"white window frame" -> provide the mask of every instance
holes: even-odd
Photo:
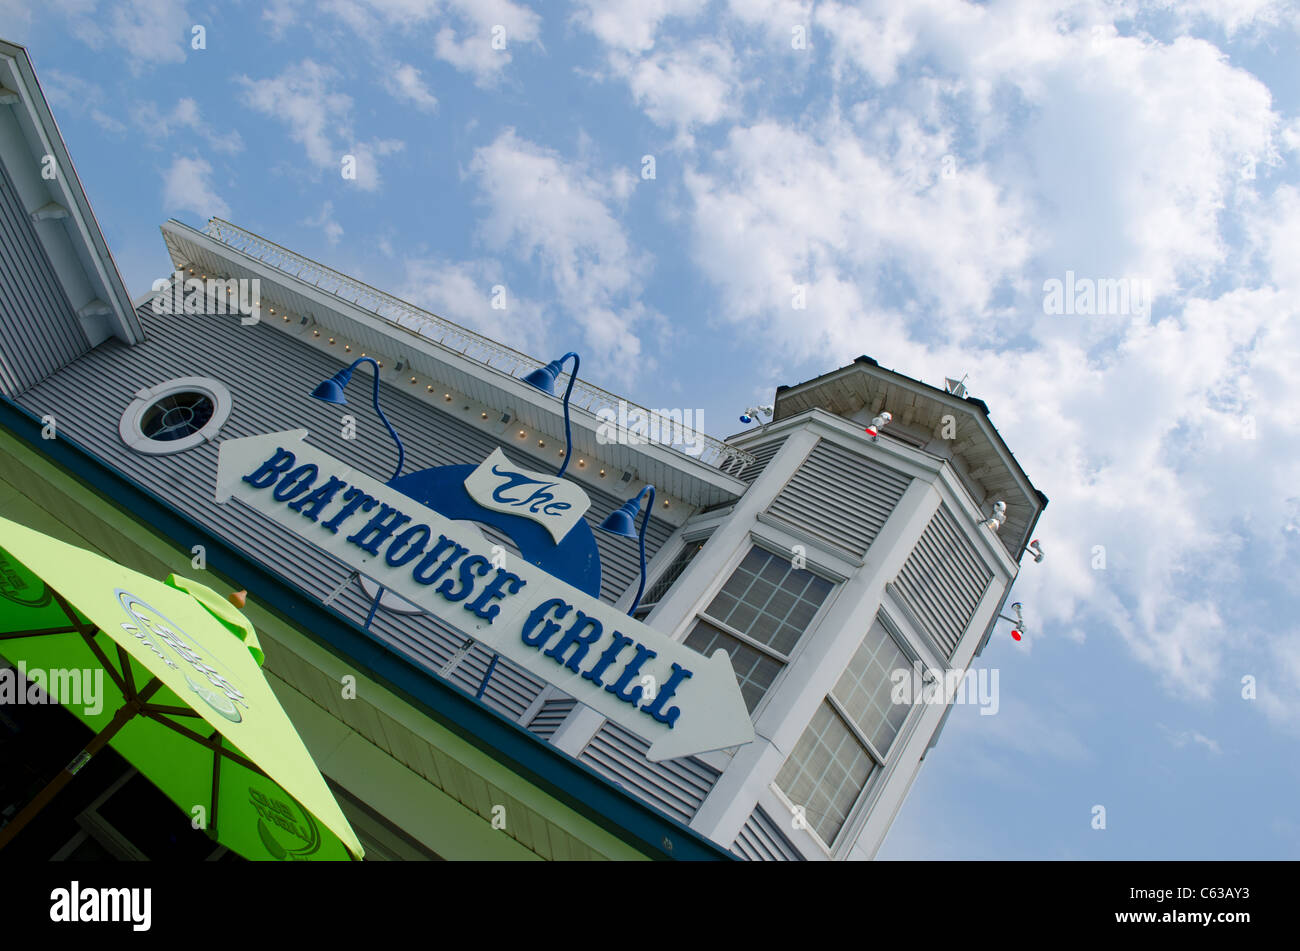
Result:
[[[878,790],[892,772],[898,758],[897,751],[903,747],[913,731],[919,717],[917,707],[924,708],[924,704],[914,703],[899,728],[890,747],[890,755],[882,756],[835,697],[833,697],[834,684],[823,699],[830,705],[834,713],[848,726],[850,733],[876,764],[863,787],[846,813],[846,817],[832,844],[824,842],[810,823],[803,830],[832,858],[845,851],[846,833],[856,838],[861,829],[861,820]],[[928,664],[913,647],[882,606],[872,623],[878,619],[887,634],[911,664],[920,661],[924,669],[928,669]],[[790,810],[796,806],[778,785],[775,774],[769,787]],[[805,732],[811,723],[811,717],[809,723],[804,725]]]
[[[120,418],[119,433],[124,443],[134,451],[149,455],[170,455],[188,450],[216,438],[229,416],[233,403],[229,389],[219,381],[205,377],[190,376],[176,378],[136,392]],[[160,400],[168,396],[186,392],[197,392],[206,396],[212,401],[214,408],[211,420],[199,431],[179,440],[161,441],[151,439],[144,434],[141,425],[146,411]]]
[[[836,598],[845,579],[834,572],[825,569],[811,561],[802,569],[820,577],[833,586],[799,638],[794,649],[789,655],[785,655],[707,614],[707,609],[747,556],[751,548],[756,548],[792,564],[792,560],[779,543],[751,533],[736,556],[730,562],[726,570],[720,573],[710,591],[695,611],[688,615],[680,639],[683,644],[700,620],[781,663],[782,667],[750,714],[752,721],[757,721],[788,672],[790,666],[805,648],[810,635],[819,625]]]

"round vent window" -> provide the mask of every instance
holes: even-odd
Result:
[[[200,432],[211,421],[215,408],[212,399],[205,394],[193,391],[187,391],[166,396],[146,408],[139,427],[146,438],[157,441],[169,441],[182,439]]]
[[[166,454],[184,451],[214,438],[230,413],[231,401],[229,390],[222,384],[209,378],[188,377],[174,380],[137,392],[122,417],[119,428],[123,441],[137,451],[150,454]]]

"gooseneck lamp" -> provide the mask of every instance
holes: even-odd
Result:
[[[602,531],[612,534],[630,538],[639,538],[640,552],[640,582],[637,594],[628,612],[630,617],[638,607],[645,589],[646,573],[645,537],[649,518],[654,506],[655,494],[655,486],[647,484],[636,497],[628,501],[608,516],[599,526]],[[639,535],[635,528],[635,517],[640,507],[641,500],[648,492],[649,501],[642,519]]]
[[[379,367],[377,361],[368,357],[362,357],[353,362],[350,366],[341,370],[317,386],[311,395],[315,398],[332,404],[347,405],[344,389],[349,382],[356,367],[362,363],[368,363],[373,366],[375,375],[374,379],[373,404],[376,412],[387,428],[396,444],[398,452],[398,461],[392,477],[395,480],[404,466],[404,448],[399,436],[379,406]]]
[[[551,396],[555,396],[555,382],[562,369],[563,363],[572,356],[574,362],[573,369],[566,387],[563,398],[565,433],[565,448],[564,459],[557,473],[557,477],[562,477],[567,469],[572,453],[569,407],[571,393],[578,374],[580,359],[576,352],[569,352],[557,360],[550,361],[546,366],[532,371],[523,378],[524,382]]]

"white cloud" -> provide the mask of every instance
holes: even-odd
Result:
[[[290,138],[302,146],[310,163],[317,169],[342,175],[344,157],[350,155],[355,159],[356,186],[366,191],[375,191],[381,183],[378,159],[401,150],[403,143],[393,139],[360,141],[353,136],[351,121],[353,101],[349,95],[334,90],[339,79],[336,70],[307,59],[298,64],[288,66],[277,77],[255,80],[242,75],[236,80],[243,88],[243,102],[258,112],[281,121],[288,127]]]
[[[511,249],[521,261],[536,257],[553,286],[556,307],[583,329],[589,349],[615,371],[633,372],[641,350],[637,327],[653,317],[637,297],[649,261],[631,247],[628,237],[610,209],[612,186],[584,169],[563,160],[558,154],[522,139],[511,128],[476,153],[469,167],[489,209],[480,231],[493,250]]]
[[[195,22],[187,11],[182,0],[124,0],[111,6],[107,14],[108,33],[127,54],[127,66],[134,72],[159,64],[184,62],[191,38],[191,29]]]
[[[1294,398],[1293,367],[1300,364],[1300,194],[1284,186],[1265,204],[1255,190],[1277,155],[1280,122],[1265,86],[1202,39],[1125,38],[1106,25],[1103,6],[1079,2],[1068,10],[1017,0],[982,5],[919,0],[871,7],[819,6],[814,41],[835,81],[833,98],[789,121],[762,115],[732,128],[722,148],[691,156],[685,175],[695,262],[720,293],[714,313],[764,341],[769,374],[788,384],[792,362],[826,368],[824,354],[869,354],[904,373],[932,380],[969,371],[971,393],[989,398],[997,425],[1032,478],[1053,499],[1037,531],[1052,554],[1021,572],[1015,594],[1038,621],[1035,636],[1116,637],[1173,692],[1208,701],[1255,648],[1241,630],[1233,590],[1256,579],[1236,559],[1254,537],[1276,550],[1296,471],[1275,461],[1300,459],[1300,406]],[[1145,277],[1159,294],[1156,317],[1049,317],[1041,312],[1042,281],[1067,270],[1096,278]],[[793,6],[750,3],[745,21],[788,36]],[[1290,694],[1275,693],[1276,709],[1300,711],[1299,670]],[[1225,235],[1229,226],[1247,231],[1250,260]],[[1091,567],[1095,545],[1106,547],[1106,570]],[[1258,178],[1243,174],[1243,156],[1257,157]],[[793,307],[793,291],[803,285],[807,308]],[[1261,435],[1244,437],[1247,415]]]
[[[1185,747],[1189,744],[1201,745],[1215,755],[1222,755],[1221,745],[1216,741],[1195,730],[1174,731],[1162,724],[1156,724],[1166,736],[1174,747],[1180,749]]]
[[[344,229],[334,218],[333,202],[328,200],[323,203],[321,210],[317,216],[304,219],[302,223],[309,226],[321,228],[330,246],[336,246],[344,233]]]
[[[620,57],[611,58],[612,69],[626,80],[636,101],[651,119],[659,125],[687,129],[696,125],[709,125],[736,113],[736,62],[730,49],[711,39],[705,39],[670,51],[656,53],[637,60]]]
[[[216,194],[209,181],[212,171],[211,164],[200,158],[177,157],[164,174],[163,187],[163,207],[169,211],[190,211],[205,219],[212,216],[228,218],[230,214],[230,206]]]
[[[655,45],[657,32],[662,22],[669,17],[693,19],[707,6],[707,0],[579,0],[573,19],[607,46],[630,53],[648,50]]]
[[[385,87],[395,98],[413,105],[421,111],[434,112],[437,107],[437,99],[422,80],[420,70],[411,64],[395,64],[384,80]]]
[[[483,334],[491,339],[507,341],[514,349],[533,354],[548,354],[552,348],[548,344],[544,311],[538,302],[519,297],[510,286],[506,269],[499,262],[486,260],[457,263],[437,259],[423,260],[407,260],[404,281],[397,292],[399,296],[455,323]],[[493,308],[494,295],[506,306]],[[503,294],[496,296],[497,287],[503,288]]]
[[[52,69],[41,74],[42,87],[51,106],[59,115],[86,115],[103,129],[116,135],[126,132],[128,126],[105,111],[106,97],[101,86],[60,70]]]
[[[435,55],[458,70],[472,75],[479,85],[490,86],[498,81],[520,47],[538,42],[542,18],[526,5],[508,0],[328,0],[319,9],[340,20],[352,34],[372,48],[372,55],[381,69],[385,69],[387,53],[395,29],[405,33],[419,29],[424,36],[428,27],[436,28],[432,45]]]
[[[238,130],[217,125],[203,119],[200,108],[194,99],[186,97],[179,100],[170,112],[164,114],[154,102],[143,101],[132,109],[132,121],[147,133],[146,141],[156,145],[176,134],[185,139],[200,141],[208,148],[221,153],[234,154],[243,150],[244,144]]]

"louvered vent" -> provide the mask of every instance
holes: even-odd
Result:
[[[768,508],[770,513],[819,538],[859,555],[865,554],[909,484],[910,477],[888,469],[835,444],[821,440]]]
[[[753,812],[740,831],[732,847],[732,852],[749,861],[804,861],[803,857],[789,841],[776,824],[760,806],[756,806]]]
[[[576,705],[576,701],[572,698],[564,697],[554,697],[545,701],[530,721],[528,727],[530,731],[545,740],[549,741],[561,724],[565,720]]]
[[[89,350],[89,345],[78,319],[24,209],[23,204],[4,171],[0,167],[0,392],[13,397]]]
[[[607,720],[580,754],[581,760],[631,793],[635,794],[683,823],[688,823],[694,816],[721,774],[694,756],[652,763],[644,757],[651,743]]]
[[[753,484],[784,443],[785,436],[754,448],[746,450],[755,457],[755,461],[742,467],[733,460],[727,460],[720,467],[723,472],[734,476],[749,484]]]
[[[946,505],[940,505],[892,586],[894,594],[950,660],[958,643],[992,578],[992,574],[957,525]]]

